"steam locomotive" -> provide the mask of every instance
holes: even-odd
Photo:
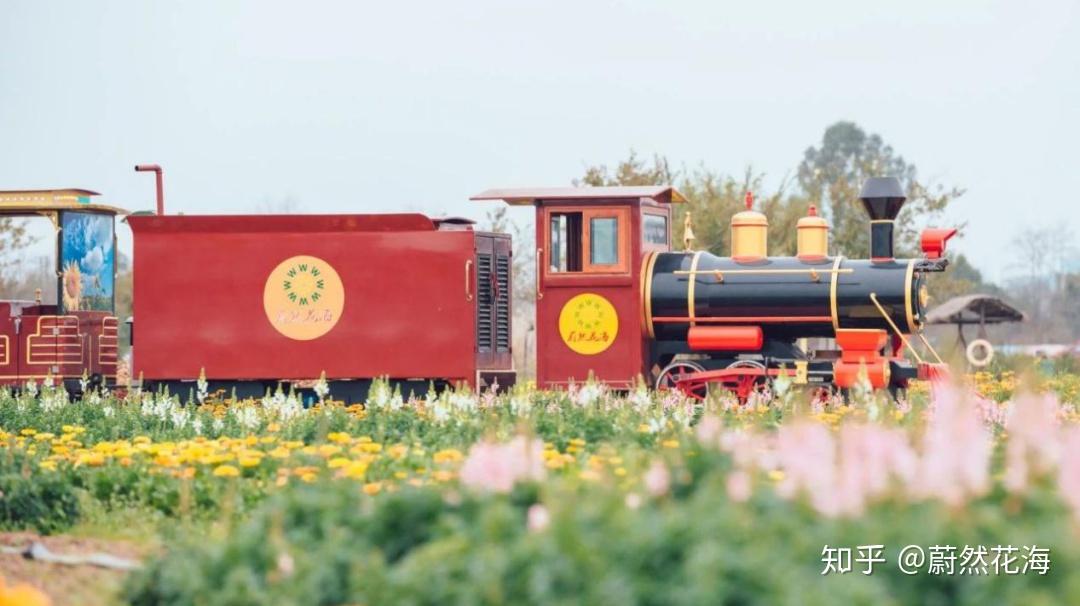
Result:
[[[142,165],[157,176],[157,210],[134,214],[92,201],[89,190],[0,192],[0,214],[45,214],[58,226],[57,301],[0,301],[0,383],[16,384],[52,376],[76,392],[92,384],[116,384],[119,320],[115,316],[114,216],[125,215],[134,237],[134,267],[131,375],[149,389],[164,387],[185,394],[198,381],[242,395],[259,395],[281,383],[304,390],[322,376],[336,398],[360,402],[375,378],[385,378],[409,391],[464,383],[475,388],[507,387],[517,380],[513,365],[511,243],[507,235],[479,231],[465,218],[431,218],[420,214],[258,215],[166,215],[161,167]],[[925,310],[925,275],[946,270],[945,243],[956,230],[928,229],[922,234],[923,259],[896,260],[893,254],[893,223],[906,198],[896,178],[868,179],[860,198],[870,216],[871,258],[858,260],[828,255],[828,224],[812,210],[799,224],[796,257],[767,256],[767,217],[752,209],[752,195],[731,224],[731,256],[721,257],[702,251],[674,252],[671,239],[672,206],[686,201],[672,186],[488,190],[472,198],[534,207],[536,219],[536,379],[540,388],[562,388],[591,379],[625,390],[643,379],[702,398],[712,384],[733,390],[742,397],[782,374],[797,383],[845,388],[865,376],[875,388],[903,389],[910,380],[941,373],[940,360],[924,361],[916,346]]]

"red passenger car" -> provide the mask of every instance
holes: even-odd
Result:
[[[52,224],[56,238],[55,273],[43,280],[33,298],[12,298],[9,293],[0,293],[0,385],[20,385],[30,381],[41,383],[49,377],[76,393],[81,391],[84,383],[89,386],[115,383],[118,359],[118,322],[116,317],[114,292],[116,265],[114,224],[116,215],[127,212],[95,201],[96,192],[78,189],[0,191],[0,217],[46,217]]]

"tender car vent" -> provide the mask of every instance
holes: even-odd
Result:
[[[493,317],[493,306],[497,305],[492,295],[492,256],[488,254],[477,254],[477,339],[478,351],[486,353],[492,351]]]
[[[495,325],[495,347],[497,352],[509,352],[511,345],[511,327],[510,308],[511,282],[510,278],[511,260],[509,256],[499,255],[496,259],[496,282],[498,286],[498,298],[496,302]]]

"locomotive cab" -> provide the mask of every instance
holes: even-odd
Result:
[[[118,323],[115,313],[115,279],[116,273],[115,216],[127,213],[122,209],[94,202],[96,192],[80,189],[0,191],[0,217],[45,217],[51,222],[55,236],[55,263],[40,278],[34,293],[4,293],[0,299],[0,384],[19,385],[30,381],[41,382],[50,376],[73,393],[81,392],[84,376],[92,386],[116,383],[118,355]]]
[[[535,206],[536,244],[537,383],[540,388],[555,388],[585,381],[591,376],[615,388],[630,388],[651,364],[650,345],[644,327],[642,266],[647,256],[670,249],[671,204],[685,202],[683,196],[672,187],[651,186],[647,187],[604,187],[488,190],[471,198],[475,200],[503,200],[509,204]]]

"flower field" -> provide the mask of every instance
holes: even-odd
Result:
[[[1080,600],[1080,435],[1080,376],[1026,378],[980,374],[956,384],[914,391],[899,401],[858,389],[844,399],[816,399],[784,382],[742,404],[721,393],[700,403],[643,388],[619,395],[589,383],[561,393],[519,387],[504,395],[447,392],[415,399],[378,384],[365,405],[343,406],[322,388],[314,406],[282,392],[243,402],[200,391],[183,398],[160,393],[92,394],[77,403],[46,383],[0,394],[0,528],[63,536],[119,537],[145,546],[142,567],[107,592],[51,594],[52,603],[215,604],[700,603],[1062,604]],[[0,606],[38,590],[10,574],[0,555]]]

